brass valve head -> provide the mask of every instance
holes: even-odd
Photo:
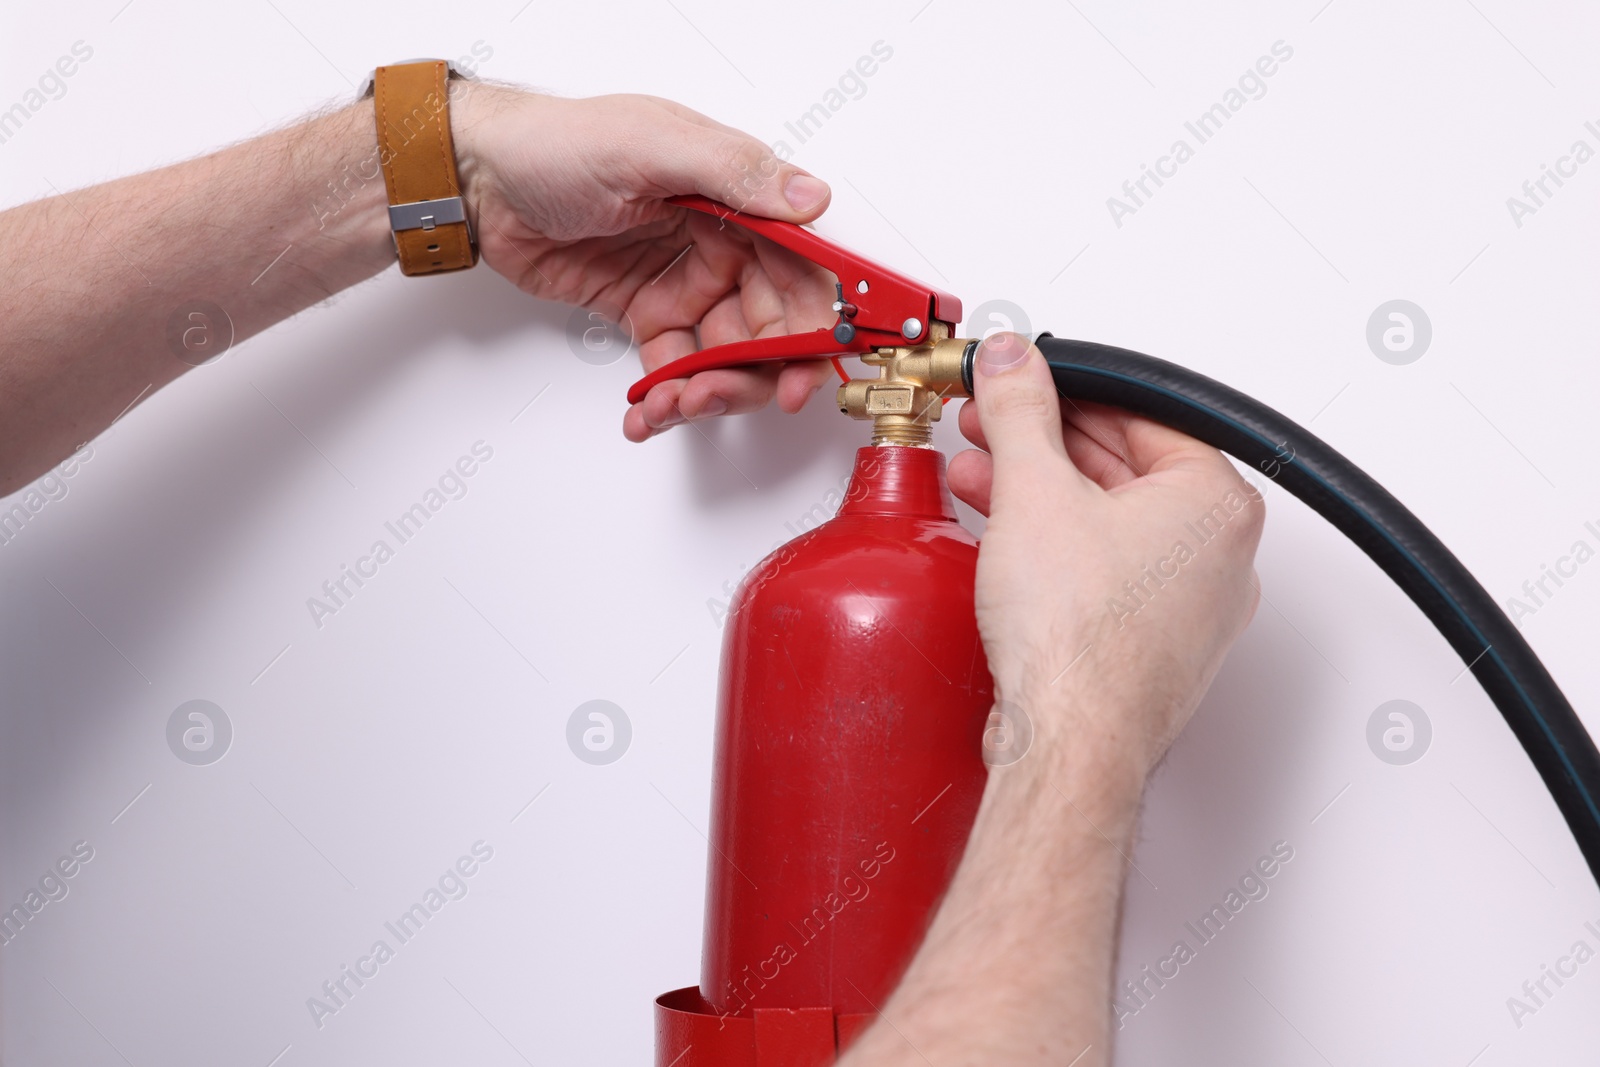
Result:
[[[873,444],[931,448],[931,424],[940,418],[944,400],[971,396],[963,376],[963,363],[977,340],[950,338],[947,325],[935,322],[930,327],[928,340],[916,346],[881,347],[860,357],[863,363],[880,368],[877,379],[853,379],[841,385],[837,393],[840,411],[854,418],[873,421]]]

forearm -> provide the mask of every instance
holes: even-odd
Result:
[[[228,324],[186,315],[201,300],[222,308],[236,343],[383,269],[396,258],[388,233],[384,184],[377,170],[372,104],[367,101],[184,163],[20,206],[0,215],[0,226],[24,252],[0,263],[0,267],[0,496],[13,492],[107,427],[137,398],[146,397],[228,342]]]
[[[1039,737],[1033,750],[1014,766],[994,767],[962,862],[920,952],[876,1024],[843,1062],[848,1067],[940,1067],[995,1063],[1090,1067],[1109,1063],[1111,987],[1126,854],[1130,854],[1144,776],[1128,764],[1114,739],[1070,749],[1077,739]]]

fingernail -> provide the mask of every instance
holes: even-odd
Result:
[[[798,212],[809,212],[824,201],[829,193],[829,186],[819,179],[802,173],[797,173],[789,178],[784,187],[784,196],[791,207]]]
[[[654,424],[654,428],[659,429],[664,429],[680,423],[684,421],[684,416],[678,408],[674,407],[658,422]]]
[[[695,418],[708,418],[721,415],[728,410],[727,401],[720,397],[714,396],[703,405]]]
[[[1016,336],[1009,334],[997,334],[984,340],[978,352],[977,362],[979,371],[987,375],[1003,372],[1022,363],[1027,355],[1027,348]]]

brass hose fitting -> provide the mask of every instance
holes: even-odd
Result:
[[[838,388],[839,410],[853,418],[873,421],[872,444],[931,448],[931,425],[940,418],[944,399],[971,396],[963,369],[977,340],[948,337],[949,329],[941,322],[930,326],[928,342],[912,347],[900,346],[879,348],[860,357],[863,363],[880,368],[877,379],[852,379]]]

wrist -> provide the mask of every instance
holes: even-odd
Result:
[[[485,145],[488,120],[497,112],[517,100],[531,95],[523,90],[477,82],[452,79],[448,84],[451,134],[455,146],[458,181],[469,222],[481,245],[483,237],[480,221],[481,206],[493,182],[492,168],[488,165],[493,153]]]
[[[388,217],[387,196],[375,131],[373,102],[367,98],[290,132],[293,169],[302,188],[305,206],[293,235],[305,254],[295,256],[297,263],[305,267],[315,283],[332,292],[381,272],[396,260]]]
[[[1053,822],[1061,832],[1073,831],[1061,839],[1066,844],[1079,837],[1099,843],[1102,839],[1125,851],[1134,837],[1147,777],[1126,762],[1080,750],[1032,754],[1014,766],[991,768],[987,790],[993,793],[993,803],[1010,817]]]
[[[1019,689],[1016,699],[997,700],[996,710],[1019,721],[1030,736],[1028,750],[1011,764],[991,766],[990,775],[1007,783],[1000,789],[1009,804],[1064,804],[1097,824],[1131,828],[1136,818],[1150,769],[1148,739],[1139,728],[1144,716],[1109,701],[1104,693],[1084,692],[1062,680],[1054,687],[1046,685]]]
[[[1146,702],[1126,682],[1086,671],[1080,678],[1061,678],[1018,686],[995,685],[995,709],[1021,718],[1033,734],[1028,753],[1018,764],[1034,762],[1035,755],[1055,776],[1090,777],[1119,792],[1140,793],[1155,761]],[[1093,667],[1087,662],[1077,667]]]

